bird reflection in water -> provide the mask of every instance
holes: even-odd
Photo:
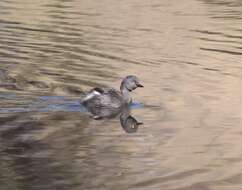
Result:
[[[109,108],[97,107],[95,109],[91,109],[87,110],[92,114],[93,118],[97,120],[104,119],[110,119],[115,118],[119,116],[121,126],[125,132],[130,133],[136,133],[140,125],[143,125],[143,123],[136,120],[131,114],[131,109],[132,105],[124,105],[123,107],[116,109]]]
[[[123,110],[120,115],[120,123],[125,132],[130,133],[132,133],[137,132],[139,125],[142,125],[143,123],[138,121],[132,116],[131,116],[129,107],[128,109]]]

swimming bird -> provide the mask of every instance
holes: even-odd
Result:
[[[93,114],[95,119],[101,118],[104,117],[112,117],[120,112],[120,109],[125,105],[129,105],[132,101],[132,99],[129,93],[139,87],[143,87],[138,78],[138,77],[131,75],[125,77],[121,83],[120,87],[120,91],[118,91],[112,88],[103,88],[97,87],[88,92],[81,101],[82,105],[84,105],[87,109],[87,110]]]

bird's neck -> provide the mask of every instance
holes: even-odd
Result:
[[[130,95],[130,91],[126,88],[123,86],[121,86],[120,91],[121,89],[121,93],[126,104],[127,103],[131,103],[132,100]]]

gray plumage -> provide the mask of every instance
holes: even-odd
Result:
[[[135,76],[131,75],[126,77],[125,77],[121,83],[120,88],[120,92],[112,88],[95,88],[93,89],[88,93],[86,95],[81,101],[81,102],[94,116],[99,117],[107,117],[112,116],[119,112],[122,107],[123,106],[131,103],[132,101],[130,94],[130,92],[134,90],[138,87],[143,87],[140,83],[138,78]]]

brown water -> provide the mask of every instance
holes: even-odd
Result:
[[[83,189],[114,190],[155,190],[159,189],[172,190],[242,190],[242,46],[242,2],[238,0],[126,0],[120,1],[102,0],[84,0],[80,1],[46,0],[41,1],[21,0],[1,0],[0,5],[0,73],[1,86],[0,143],[0,190],[57,189],[78,190]],[[134,133],[127,133],[122,129],[118,118],[107,120],[94,120],[85,112],[51,107],[44,111],[29,109],[29,105],[39,106],[40,97],[63,97],[69,101],[77,101],[82,93],[94,86],[105,85],[119,88],[121,78],[129,74],[135,74],[140,78],[145,87],[134,92],[134,99],[145,106],[138,109],[133,109],[132,114],[136,119],[145,123]],[[44,101],[45,106],[57,105],[61,100]]]

